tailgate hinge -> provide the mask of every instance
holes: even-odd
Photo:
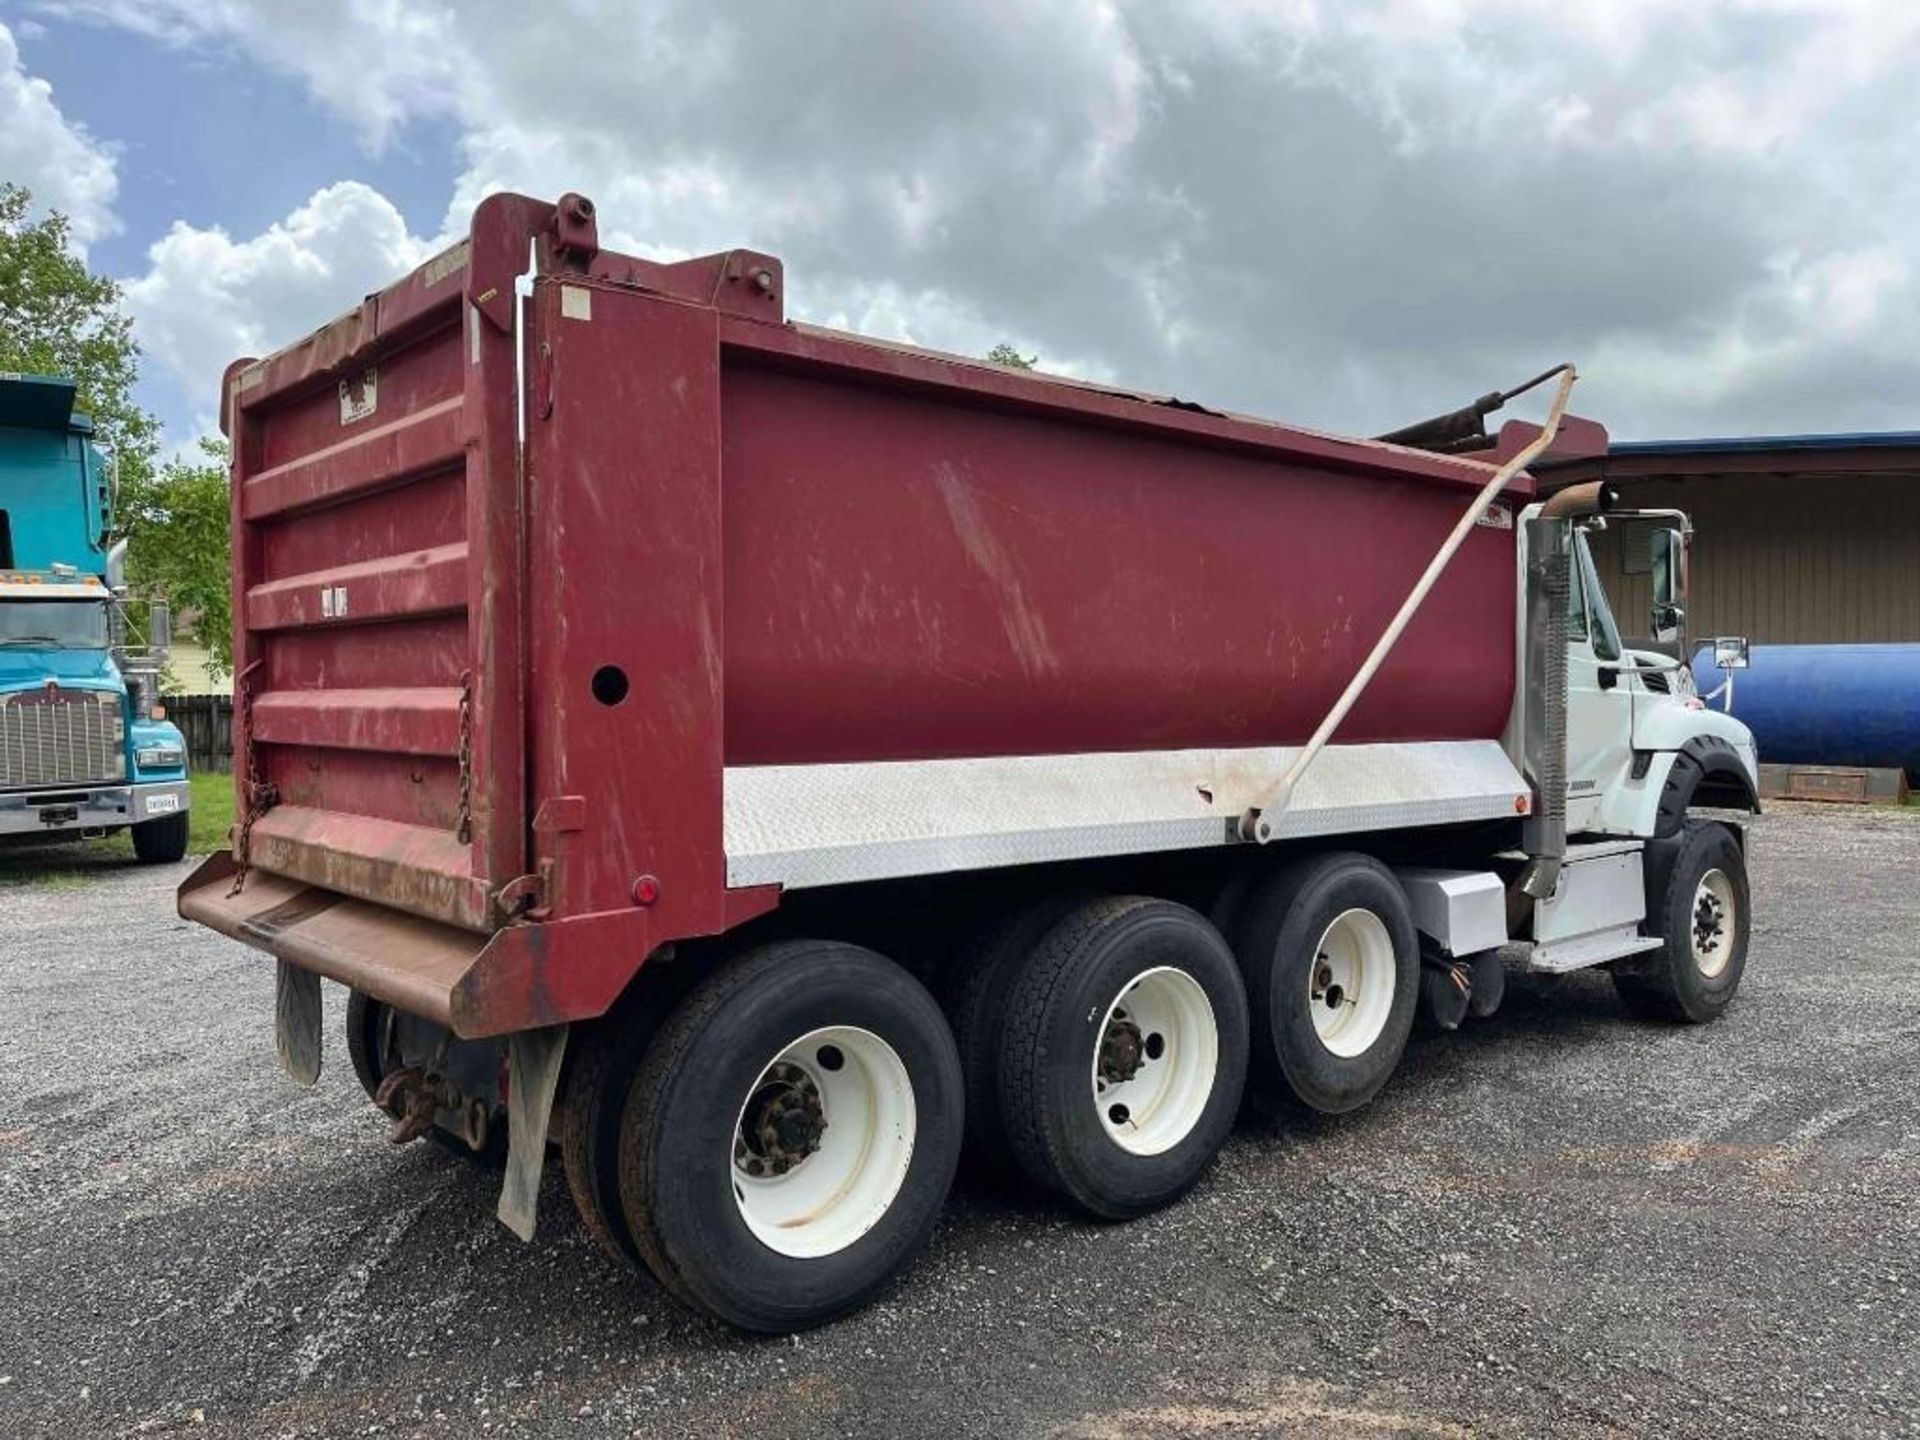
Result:
[[[499,910],[508,916],[538,920],[547,918],[551,912],[551,882],[555,862],[550,858],[541,861],[537,872],[519,875],[495,891],[494,901]]]
[[[594,202],[579,193],[570,192],[562,196],[555,208],[550,225],[550,241],[552,250],[561,261],[584,273],[600,249]]]

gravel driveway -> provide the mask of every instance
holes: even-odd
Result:
[[[95,860],[51,885],[8,858],[0,883],[0,1435],[206,1435],[1025,1436],[1894,1436],[1920,1431],[1920,813],[1782,807],[1752,826],[1757,921],[1744,991],[1721,1024],[1690,1030],[1626,1020],[1603,977],[1516,983],[1497,1018],[1450,1036],[1417,1036],[1401,1074],[1369,1111],[1299,1130],[1246,1122],[1200,1190],[1167,1213],[1123,1227],[1095,1227],[964,1181],[929,1254],[884,1304],[799,1340],[747,1340],[691,1318],[645,1280],[617,1272],[589,1245],[551,1168],[538,1242],[525,1248],[493,1221],[488,1180],[427,1144],[393,1149],[350,1074],[340,1029],[343,992],[329,985],[326,1072],[311,1093],[282,1078],[272,1055],[272,967],[260,956],[173,917],[169,890],[184,871]]]

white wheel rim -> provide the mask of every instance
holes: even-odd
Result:
[[[866,1029],[838,1026],[813,1030],[784,1049],[764,1067],[741,1106],[731,1138],[731,1183],[739,1213],[756,1238],[781,1255],[817,1259],[845,1249],[870,1231],[890,1208],[907,1176],[917,1129],[916,1101],[906,1068],[890,1044]],[[825,1123],[788,1149],[779,1144],[780,1118],[797,1109]],[[793,1142],[811,1127],[801,1117],[783,1133]],[[776,1143],[767,1144],[765,1125],[772,1125]]]
[[[1721,974],[1731,959],[1737,915],[1737,901],[1730,877],[1720,869],[1714,867],[1703,875],[1695,891],[1690,920],[1692,952],[1696,968],[1704,977],[1713,978]]]
[[[1348,1059],[1363,1054],[1381,1037],[1391,1012],[1398,977],[1392,939],[1382,919],[1369,909],[1354,908],[1337,915],[1320,937],[1307,975],[1307,1000],[1315,1031],[1323,1046],[1336,1056]]]
[[[1219,1039],[1213,1009],[1204,989],[1188,972],[1172,967],[1156,967],[1136,975],[1106,1009],[1089,1074],[1094,1103],[1104,1130],[1120,1148],[1137,1155],[1159,1155],[1181,1142],[1198,1123],[1213,1092],[1219,1057]]]

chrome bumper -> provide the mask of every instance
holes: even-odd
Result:
[[[121,827],[186,811],[189,807],[189,785],[184,779],[146,783],[35,789],[31,791],[0,792],[0,835],[46,834],[54,835],[73,830]]]

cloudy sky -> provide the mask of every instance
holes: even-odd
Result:
[[[1584,372],[1576,406],[1624,437],[1920,427],[1920,5],[1910,0],[1326,0],[545,0],[0,0],[0,171],[69,213],[94,265],[123,279],[148,360],[147,397],[178,444],[208,422],[224,363],[294,339],[460,234],[476,199],[497,189],[593,195],[607,243],[662,258],[751,244],[786,260],[792,315],[975,354],[1006,338],[1057,369],[1332,428],[1377,432],[1572,357]]]

